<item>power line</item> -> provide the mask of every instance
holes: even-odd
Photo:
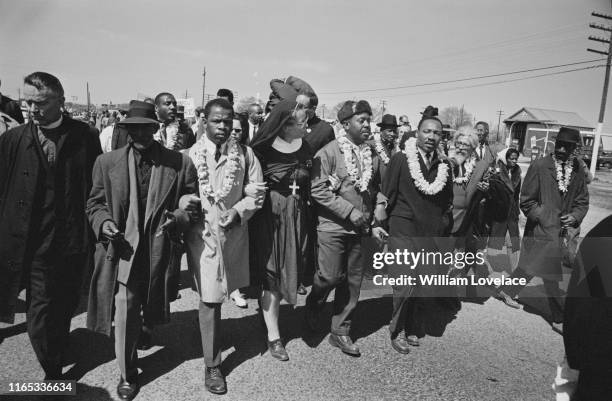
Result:
[[[570,66],[596,62],[606,60],[602,58],[603,59],[597,59],[557,65],[544,67],[526,69],[522,70],[494,74],[463,78],[459,79],[426,83],[382,88],[369,89],[328,92],[321,92],[319,93],[328,95],[333,94],[343,94],[360,93],[381,91],[388,90],[406,89],[411,88],[443,84],[467,81],[472,80],[496,77],[544,70]]]
[[[591,66],[568,70],[536,75],[527,77],[523,77],[514,79],[503,80],[479,84],[470,85],[458,87],[437,89],[428,91],[422,91],[418,92],[401,94],[391,95],[385,95],[386,98],[391,97],[399,97],[412,95],[432,93],[441,92],[464,89],[468,89],[477,87],[481,87],[500,84],[525,80],[549,76],[560,75],[562,74],[580,71],[597,68],[606,67],[606,64]]]

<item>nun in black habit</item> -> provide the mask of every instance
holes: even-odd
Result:
[[[295,100],[286,99],[278,103],[261,127],[251,145],[262,166],[265,181],[268,189],[263,206],[250,221],[250,239],[253,252],[252,265],[257,271],[256,275],[262,288],[260,304],[268,334],[268,347],[272,356],[280,360],[288,360],[288,356],[281,340],[278,325],[280,299],[284,299],[291,304],[297,304],[297,290],[303,271],[305,250],[307,249],[310,217],[309,199],[310,195],[310,171],[313,156],[310,146],[304,141],[306,113]]]

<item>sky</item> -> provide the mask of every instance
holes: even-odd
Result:
[[[585,51],[587,47],[605,50],[606,45],[587,40],[589,35],[604,36],[606,32],[589,28],[589,21],[612,25],[612,21],[591,17],[592,10],[612,15],[611,0],[435,0],[421,1],[383,0],[313,0],[298,2],[287,0],[162,1],[24,0],[0,2],[0,92],[15,97],[25,75],[38,69],[58,76],[64,85],[67,101],[85,102],[88,81],[93,103],[125,103],[141,94],[152,95],[165,90],[183,98],[185,91],[199,103],[202,95],[202,69],[206,67],[206,93],[214,93],[222,86],[236,91],[238,97],[259,95],[267,99],[270,79],[297,76],[309,82],[319,95],[319,103],[331,107],[347,99],[364,99],[377,106],[384,100],[389,113],[408,115],[415,122],[425,106],[463,106],[478,119],[497,123],[497,110],[503,110],[502,121],[525,105],[577,112],[589,122],[596,123],[599,112],[605,68],[596,68],[512,82],[490,83],[605,64],[601,61],[526,73],[437,85],[431,83],[600,59],[604,56]],[[612,121],[612,100],[606,107],[607,120]]]

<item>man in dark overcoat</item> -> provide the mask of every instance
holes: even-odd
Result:
[[[8,131],[0,137],[0,246],[0,321],[13,323],[18,294],[22,288],[26,288],[27,328],[32,345],[47,379],[60,379],[62,372],[62,353],[68,343],[71,318],[77,306],[82,274],[86,267],[86,257],[91,241],[90,229],[85,212],[87,197],[91,187],[91,173],[95,159],[102,152],[98,136],[89,125],[62,115],[64,93],[60,81],[52,75],[44,72],[35,72],[24,78],[24,94],[30,116],[28,123]]]
[[[164,147],[152,138],[158,127],[153,104],[132,100],[127,118],[120,123],[127,127],[131,141],[124,147],[102,155],[97,159],[93,173],[93,187],[87,205],[87,213],[93,230],[99,241],[97,248],[96,263],[91,283],[87,322],[88,328],[110,336],[113,319],[115,324],[115,351],[121,374],[117,392],[120,399],[129,400],[134,398],[139,388],[137,381],[137,345],[142,325],[168,322],[170,311],[169,304],[176,291],[169,269],[171,238],[188,228],[190,221],[189,214],[178,209],[178,201],[181,195],[195,193],[197,185],[197,172],[188,156]]]
[[[556,138],[554,153],[533,162],[527,171],[521,191],[520,208],[527,218],[518,266],[512,274],[512,278],[525,278],[527,282],[536,276],[543,279],[551,310],[551,322],[556,330],[560,330],[558,325],[563,321],[563,310],[561,305],[559,283],[562,279],[562,259],[568,240],[568,229],[579,227],[588,210],[589,204],[589,196],[584,174],[578,160],[571,156],[580,141],[579,131],[562,126]],[[519,306],[514,299],[525,286],[504,286],[499,289],[498,294],[500,299],[509,306],[518,308]]]

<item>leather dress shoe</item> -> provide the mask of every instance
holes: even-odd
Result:
[[[406,337],[406,341],[409,345],[417,347],[420,346],[420,342],[417,336],[415,335],[409,335],[407,336]]]
[[[514,300],[511,296],[500,290],[500,292],[499,290],[495,296],[495,297],[500,300],[508,306],[515,309],[520,309],[521,307],[519,303]]]
[[[405,336],[406,335],[400,334],[395,338],[391,339],[391,344],[393,348],[394,349],[398,352],[402,354],[406,354],[410,353],[410,348]]]
[[[329,343],[333,346],[340,348],[341,351],[349,355],[357,357],[361,355],[358,347],[354,344],[349,336],[345,335],[338,335],[331,333],[329,337]]]
[[[289,359],[288,353],[282,343],[281,338],[272,341],[268,341],[268,349],[272,357],[281,361],[288,361]]]
[[[142,329],[139,335],[139,337],[137,345],[137,349],[140,350],[147,350],[151,348],[152,346],[152,335],[150,331]]]
[[[121,377],[119,382],[117,386],[117,394],[120,400],[125,400],[130,401],[134,399],[138,393],[140,387],[136,380],[129,382],[122,377]]]
[[[205,374],[205,386],[208,391],[214,394],[226,394],[227,390],[225,378],[219,366],[214,367],[206,367]]]

